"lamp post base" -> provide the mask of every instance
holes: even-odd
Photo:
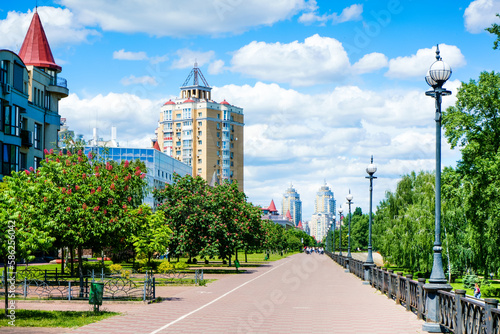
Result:
[[[440,290],[448,292],[452,290],[452,286],[450,285],[445,280],[438,283],[432,282],[425,284],[423,288],[427,291],[426,306],[426,323],[422,327],[423,330],[432,333],[446,333],[449,331],[439,324],[439,304],[438,291]]]
[[[370,262],[366,262],[363,264],[364,274],[364,280],[363,284],[370,284],[371,280],[372,272],[372,268],[376,266],[375,265],[373,262],[369,263]]]

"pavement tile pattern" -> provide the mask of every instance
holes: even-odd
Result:
[[[270,263],[238,275],[229,275],[204,287],[195,287],[180,289],[176,291],[170,290],[171,295],[164,302],[146,305],[125,303],[103,306],[109,310],[122,310],[125,314],[108,319],[76,329],[55,329],[55,331],[39,332],[29,330],[22,332],[11,331],[8,333],[42,333],[101,334],[144,333],[152,334],[177,333],[309,333],[367,334],[390,333],[398,334],[422,333],[423,320],[418,320],[416,316],[368,285],[363,285],[360,279],[349,273],[325,255],[313,254],[297,254],[282,260]]]

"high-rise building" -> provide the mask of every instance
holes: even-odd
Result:
[[[336,214],[336,202],[334,198],[334,193],[330,190],[325,181],[325,183],[316,194],[315,205],[315,213],[325,213],[330,214],[334,218]]]
[[[336,208],[336,204],[333,193],[330,189],[325,183],[316,194],[315,205],[315,212],[312,216],[311,221],[309,224],[310,230],[310,235],[315,237],[317,241],[321,241],[327,234],[331,224],[335,223]]]
[[[282,212],[285,213],[289,212],[292,218],[294,225],[297,226],[302,219],[302,203],[300,199],[300,195],[296,191],[291,184],[289,188],[285,192],[283,196],[282,205]]]
[[[12,172],[30,168],[37,168],[44,157],[44,149],[56,148],[58,140],[58,131],[60,127],[60,118],[58,104],[60,99],[67,97],[69,93],[66,80],[58,76],[62,69],[55,62],[38,13],[35,12],[18,55],[8,50],[0,50],[0,145],[1,152],[0,157],[1,167],[0,178]]]
[[[161,108],[160,119],[156,132],[157,136],[157,142],[161,151],[191,166],[193,175],[199,175],[208,181],[214,178],[238,182],[239,189],[243,191],[244,183],[243,171],[244,159],[243,155],[244,145],[244,122],[243,109],[235,106],[224,100],[218,103],[211,99],[211,89],[196,63],[194,67],[181,87],[180,97],[166,102]]]

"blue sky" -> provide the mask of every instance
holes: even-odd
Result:
[[[63,69],[61,76],[67,79],[71,95],[60,102],[60,112],[73,130],[90,138],[93,127],[98,126],[100,137],[109,138],[111,126],[118,127],[118,140],[122,146],[148,146],[156,128],[161,104],[177,95],[196,59],[209,84],[213,87],[213,98],[217,101],[225,100],[245,109],[245,192],[253,203],[266,206],[274,199],[280,211],[282,194],[291,182],[302,197],[304,220],[309,220],[314,210],[314,194],[325,181],[334,191],[338,204],[344,203],[349,189],[353,192],[355,205],[368,210],[368,183],[365,170],[372,153],[378,168],[374,191],[375,204],[384,199],[386,189],[393,191],[401,176],[413,170],[433,170],[435,137],[433,101],[424,94],[428,87],[423,79],[434,58],[433,47],[439,43],[443,59],[451,65],[453,73],[446,87],[455,93],[444,100],[444,106],[453,105],[460,82],[476,79],[481,71],[497,70],[499,52],[492,49],[494,37],[483,30],[499,20],[494,14],[500,12],[500,0],[453,1],[371,0],[350,1],[266,0],[161,1],[157,0],[102,1],[98,0],[38,0],[38,10],[56,61]],[[0,47],[18,52],[32,17],[35,1],[4,1],[0,10]],[[461,156],[458,150],[451,151],[443,139],[443,165],[454,165]]]

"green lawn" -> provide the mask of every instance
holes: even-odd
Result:
[[[51,311],[29,310],[25,310],[17,309],[15,315],[15,326],[18,327],[79,327],[102,320],[109,317],[120,314],[115,312],[109,312],[103,311],[95,313],[91,311]],[[0,327],[9,327],[9,321],[12,321],[2,314],[0,317]]]

